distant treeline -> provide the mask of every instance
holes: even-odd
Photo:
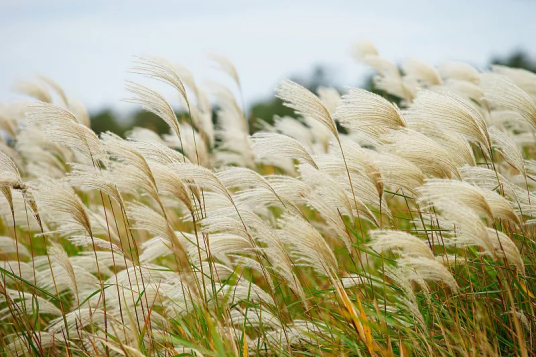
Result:
[[[112,110],[107,108],[91,114],[91,125],[93,130],[97,133],[108,131],[124,136],[130,130],[135,127],[144,127],[152,130],[160,134],[169,133],[169,127],[166,123],[152,113],[140,109],[134,112],[125,120],[119,120],[117,114]],[[269,97],[265,100],[259,101],[251,105],[247,110],[250,123],[255,123],[257,117],[271,124],[274,116],[295,116],[294,111],[284,106],[280,99],[273,97]],[[338,88],[337,84],[332,81],[332,77],[328,68],[323,66],[316,66],[309,75],[299,77],[295,76],[291,79],[314,91],[321,86]],[[517,50],[510,54],[503,56],[497,56],[493,57],[490,63],[525,69],[536,73],[536,59],[534,59],[526,52],[522,50]],[[358,86],[381,95],[388,97],[392,101],[396,102],[398,98],[392,97],[375,87],[372,79],[373,75],[371,74],[361,83],[355,84]],[[178,118],[187,117],[187,113],[177,113]],[[252,125],[250,129],[254,132],[259,129],[256,125]],[[217,119],[213,114],[213,120]]]

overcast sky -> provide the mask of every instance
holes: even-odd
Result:
[[[131,0],[127,1],[0,0],[0,103],[19,98],[10,91],[16,79],[32,79],[35,74],[45,74],[56,80],[70,95],[79,99],[93,110],[108,106],[124,109],[135,105],[120,102],[128,95],[125,90],[125,79],[137,79],[127,72],[135,55],[159,55],[187,66],[200,82],[209,79],[226,80],[215,71],[207,57],[208,52],[225,53],[235,64],[240,74],[247,102],[270,96],[280,79],[286,76],[309,73],[315,64],[327,65],[334,70],[336,82],[342,86],[357,85],[368,70],[349,56],[349,48],[355,40],[368,39],[374,42],[383,56],[399,62],[409,55],[436,64],[448,60],[462,60],[483,68],[494,54],[506,54],[521,47],[536,57],[536,0],[484,1],[457,0],[439,1],[290,1],[191,0],[187,1]]]

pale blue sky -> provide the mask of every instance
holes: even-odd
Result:
[[[352,42],[359,39],[373,40],[383,56],[399,62],[409,55],[437,64],[447,60],[463,60],[483,68],[493,54],[505,54],[517,48],[524,48],[536,57],[536,0],[486,1],[455,0],[445,1],[252,1],[229,0],[211,1],[194,0],[186,1],[107,1],[95,0],[86,2],[59,0],[46,1],[0,0],[0,103],[19,98],[10,91],[15,79],[31,79],[35,73],[45,74],[55,79],[71,95],[81,100],[92,110],[105,106],[127,109],[135,106],[119,102],[128,95],[124,88],[124,80],[137,78],[127,72],[135,55],[150,54],[164,56],[191,69],[199,82],[208,79],[226,80],[212,68],[206,54],[214,51],[226,54],[235,64],[240,74],[247,102],[271,95],[280,78],[298,73],[308,74],[314,64],[327,64],[337,72],[336,80],[341,85],[356,85],[366,72],[366,68],[352,60],[348,53]]]

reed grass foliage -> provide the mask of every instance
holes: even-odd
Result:
[[[530,72],[498,66],[483,74],[465,63],[448,63],[435,67],[416,59],[409,59],[399,68],[368,42],[355,45],[355,58],[376,70],[375,85],[399,100],[398,105],[381,96],[354,87],[341,94],[331,88],[320,88],[316,94],[287,79],[276,90],[277,95],[298,117],[276,117],[272,124],[248,117],[244,109],[239,72],[228,58],[215,54],[210,58],[231,79],[232,87],[212,83],[206,91],[184,67],[158,57],[136,58],[131,73],[146,83],[128,82],[129,101],[155,114],[169,126],[169,134],[161,136],[145,128],[134,128],[126,139],[107,132],[97,136],[90,128],[86,110],[48,77],[17,84],[15,88],[33,99],[0,107],[0,349],[5,356],[241,356],[254,355],[277,356],[535,356],[536,258],[536,130],[536,76]],[[174,89],[177,102],[168,100],[151,83]],[[252,124],[264,129],[250,136]],[[177,104],[188,114],[176,115]],[[211,103],[217,103],[215,122]]]

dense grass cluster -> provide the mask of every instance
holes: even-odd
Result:
[[[84,108],[49,79],[19,84],[18,89],[37,101],[3,106],[0,115],[0,277],[0,349],[2,355],[79,356],[317,356],[535,356],[536,232],[536,191],[536,76],[528,71],[497,66],[484,74],[464,63],[448,63],[437,67],[409,58],[400,68],[381,56],[371,43],[356,44],[356,57],[376,70],[375,85],[397,100],[398,105],[368,91],[350,88],[343,96],[331,88],[319,88],[315,94],[287,79],[277,87],[277,96],[300,117],[276,117],[273,126],[261,120],[251,123],[234,93],[241,93],[239,75],[227,58],[214,55],[214,60],[233,81],[235,89],[213,84],[210,98],[186,69],[160,58],[137,58],[133,73],[173,87],[187,115],[178,118],[171,104],[150,86],[129,82],[130,102],[140,104],[170,125],[169,135],[160,136],[147,129],[135,128],[126,140],[110,133],[95,136]],[[264,129],[250,136],[253,123]],[[213,102],[217,104],[217,121],[213,124]]]

